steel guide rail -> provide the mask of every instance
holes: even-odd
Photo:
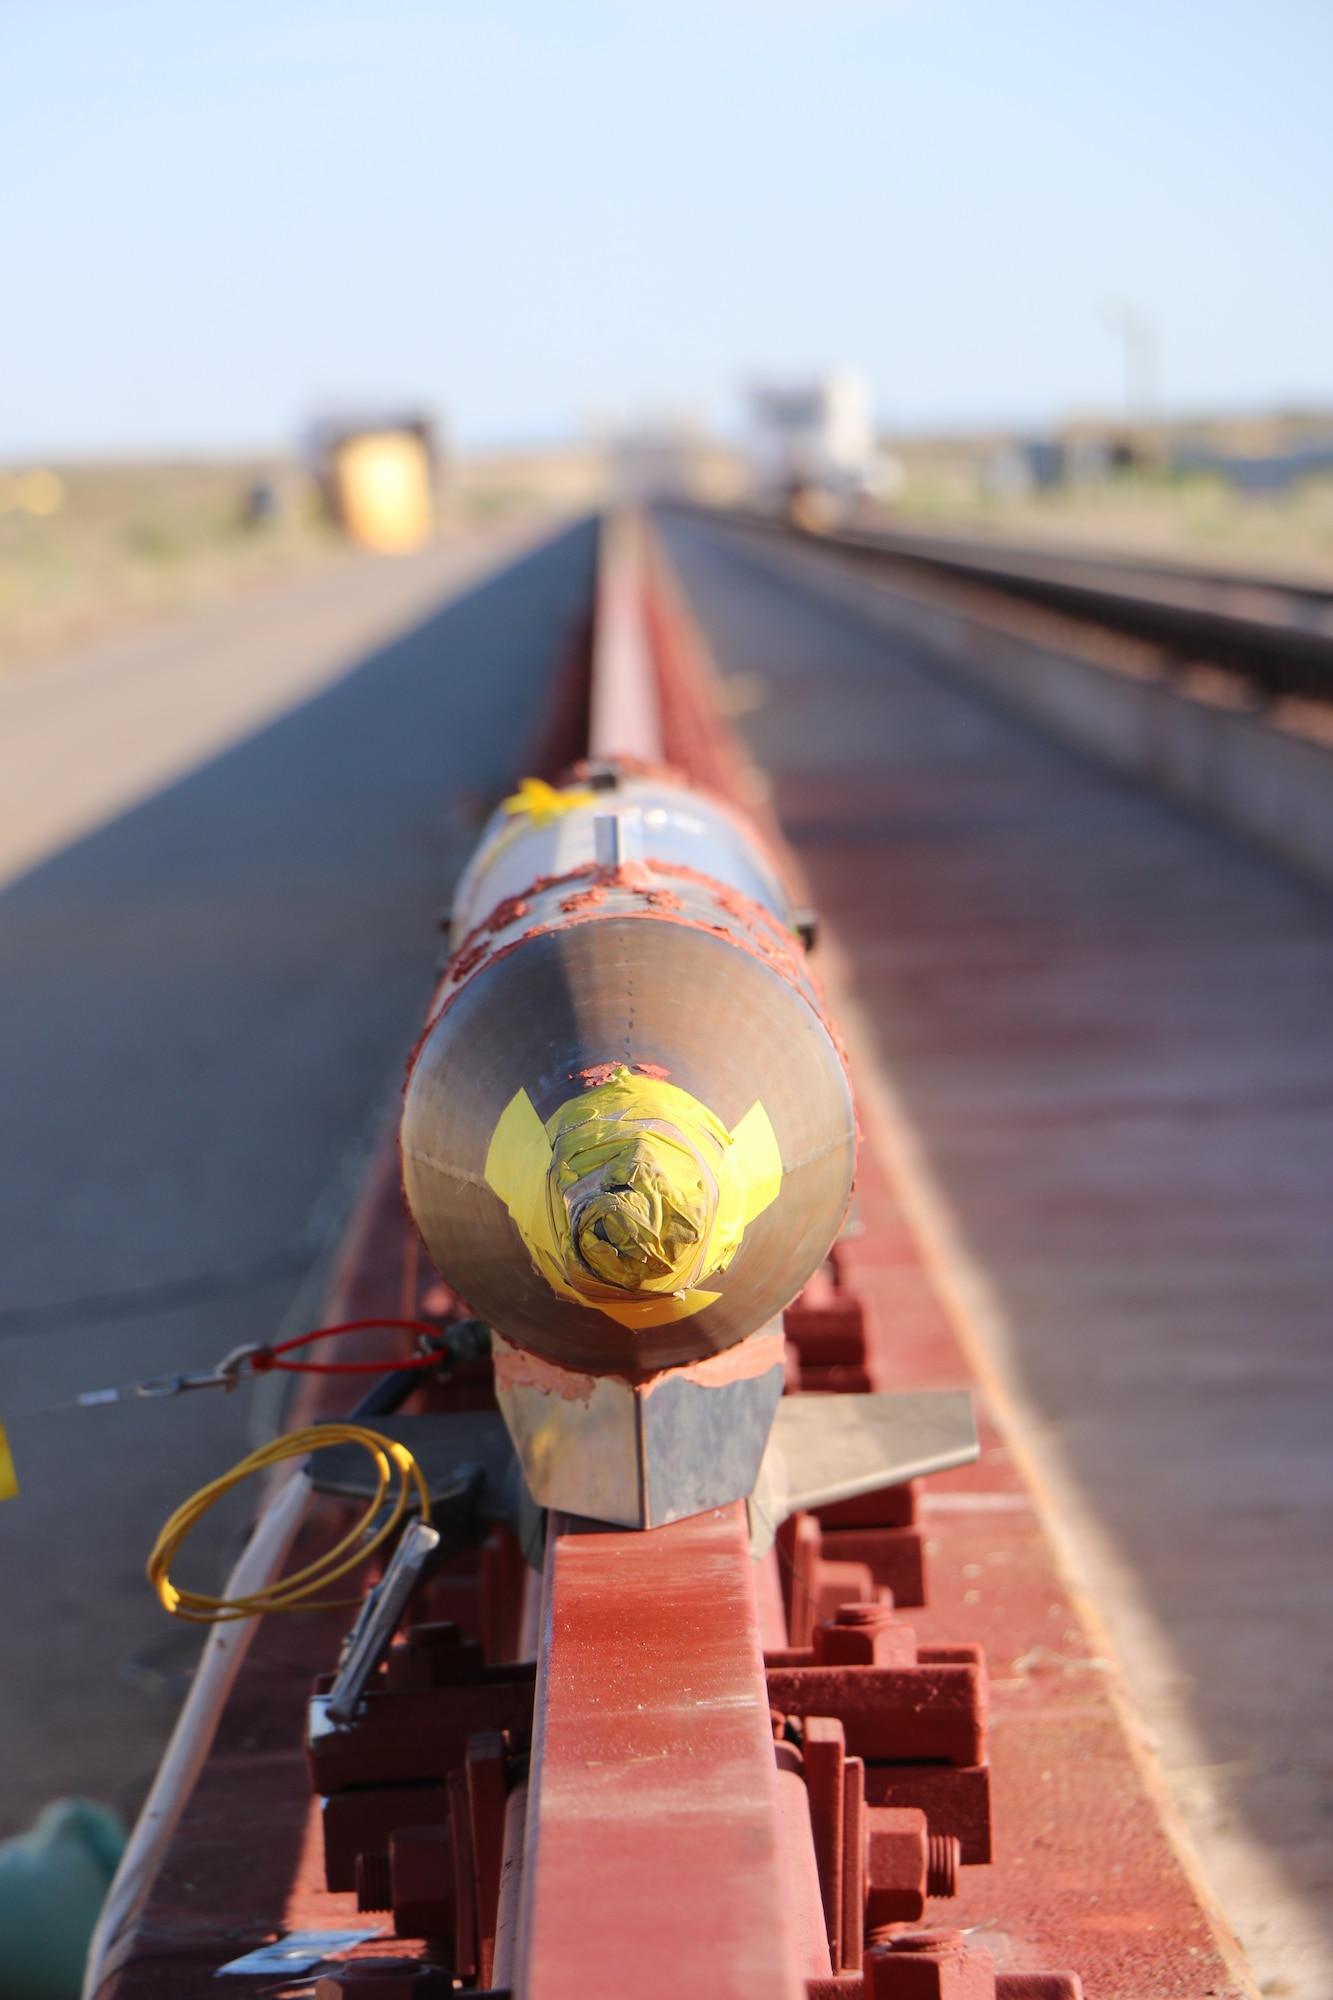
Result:
[[[818,533],[771,515],[735,509],[725,516],[741,526],[809,547],[832,549],[873,571],[932,576],[982,586],[1156,645],[1184,666],[1206,661],[1249,682],[1260,700],[1292,695],[1323,702],[1333,701],[1333,591],[1267,578],[1236,576],[1062,550],[1012,548],[951,538],[845,527]]]

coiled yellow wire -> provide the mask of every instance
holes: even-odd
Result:
[[[414,1487],[419,1498],[422,1522],[430,1523],[430,1503],[426,1481],[410,1452],[400,1443],[355,1423],[326,1423],[285,1434],[247,1456],[226,1474],[207,1484],[176,1509],[162,1529],[147,1564],[147,1575],[166,1611],[187,1622],[213,1624],[267,1613],[349,1608],[361,1601],[317,1599],[315,1594],[359,1566],[396,1532],[407,1510]],[[316,1449],[348,1442],[359,1444],[372,1454],[377,1474],[377,1489],[364,1515],[347,1535],[315,1562],[246,1596],[232,1599],[177,1588],[170,1580],[169,1569],[188,1534],[212,1505],[249,1475]],[[400,1476],[396,1500],[384,1524],[366,1539],[390,1486],[392,1461]]]

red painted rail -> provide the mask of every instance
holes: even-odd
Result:
[[[586,1532],[555,1516],[548,1550],[528,1814],[521,1990],[532,2000],[675,2000],[683,1993],[710,1994],[718,2000],[797,2000],[803,1991],[785,1874],[775,1760],[743,1507],[736,1505],[645,1534]]]

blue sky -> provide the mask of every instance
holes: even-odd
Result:
[[[1123,403],[1123,353],[1103,318],[1108,301],[1130,300],[1160,329],[1162,404],[1171,411],[1333,401],[1333,5],[1317,0],[780,0],[547,0],[266,0],[207,7],[136,0],[0,0],[0,456],[253,446],[290,440],[313,405],[332,398],[423,397],[473,446],[573,436],[590,416],[691,407],[725,424],[747,378],[851,362],[870,373],[883,419],[903,427],[1049,419]]]

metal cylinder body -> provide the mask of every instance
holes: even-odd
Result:
[[[854,1173],[855,1123],[844,1065],[795,935],[782,882],[749,826],[726,806],[667,778],[633,775],[600,790],[527,788],[527,809],[496,814],[458,888],[453,953],[408,1077],[401,1131],[404,1189],[426,1245],[449,1284],[510,1341],[569,1369],[634,1374],[695,1362],[733,1346],[778,1313],[823,1259],[844,1215]],[[604,1141],[629,1133],[629,1153]]]

